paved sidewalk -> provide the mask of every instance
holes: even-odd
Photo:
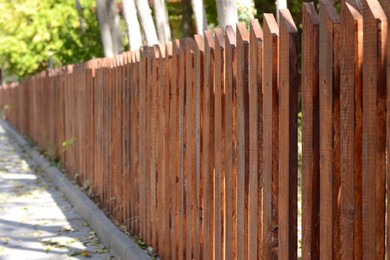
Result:
[[[20,148],[14,140],[9,137],[0,125],[0,259],[30,260],[37,259],[41,260],[46,259],[115,259],[101,243],[95,233],[74,210],[72,206],[61,193],[55,188],[53,184],[42,175],[40,171]]]

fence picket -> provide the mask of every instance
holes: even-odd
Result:
[[[262,84],[263,88],[263,148],[264,157],[263,180],[263,257],[265,259],[278,258],[278,213],[277,209],[278,203],[278,177],[279,171],[278,167],[279,127],[278,81],[277,83],[278,69],[278,45],[279,29],[273,14],[264,14],[264,18],[263,33],[264,37],[263,46],[263,80]]]
[[[386,78],[385,72],[386,56],[385,52],[387,19],[378,1],[373,0],[363,3],[363,69],[363,106],[362,153],[362,223],[364,223],[362,228],[363,248],[363,258],[375,257],[376,258],[384,258],[385,216],[385,149],[386,143],[384,142],[386,133],[385,124],[385,94],[386,90],[385,86]]]
[[[329,258],[339,258],[340,240],[340,208],[337,202],[339,194],[340,180],[340,154],[339,150],[340,116],[339,108],[340,86],[339,70],[340,30],[340,19],[330,1],[326,0],[320,2],[320,22],[319,66],[320,74],[319,78],[320,84],[320,127],[321,131],[320,140],[320,223],[320,257]]]
[[[212,215],[214,213],[214,221],[215,231],[213,236],[214,248],[212,248],[214,252],[214,259],[218,259],[222,256],[225,260],[228,248],[226,247],[228,231],[226,224],[227,219],[225,214],[226,210],[226,189],[222,189],[226,182],[226,178],[225,171],[227,163],[225,153],[225,145],[226,139],[225,124],[226,116],[225,111],[226,93],[224,77],[225,47],[225,41],[223,33],[221,29],[216,29],[214,39],[215,54],[214,61],[214,104],[212,103],[211,108],[214,112],[214,122],[212,123],[214,126],[214,178],[210,181],[214,182],[213,200],[214,200]]]
[[[262,254],[262,183],[262,168],[263,162],[262,147],[263,117],[262,113],[263,109],[262,80],[262,53],[263,33],[258,20],[252,20],[250,26],[250,46],[249,66],[250,70],[249,81],[249,152],[249,171],[248,226],[248,259],[260,259]]]
[[[278,81],[279,87],[279,165],[279,203],[278,207],[279,215],[279,251],[278,256],[282,259],[297,259],[297,202],[298,160],[298,149],[297,145],[298,125],[297,121],[298,115],[298,32],[290,12],[286,9],[279,11],[279,77]]]
[[[320,131],[319,126],[319,39],[319,18],[312,3],[303,3],[302,10],[302,25],[303,29],[302,42],[302,259],[319,259],[319,198],[320,193],[319,180],[319,135]]]
[[[341,122],[340,137],[341,150],[340,151],[341,190],[340,233],[341,258],[345,259],[349,258],[361,259],[361,231],[362,227],[361,216],[361,201],[362,151],[362,63],[362,15],[353,7],[346,2],[342,22],[342,53],[340,73],[340,118]]]

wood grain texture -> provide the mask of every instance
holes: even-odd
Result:
[[[363,157],[362,176],[362,223],[364,223],[362,230],[363,250],[363,259],[375,256],[376,259],[384,258],[385,236],[385,147],[386,145],[384,141],[385,135],[385,84],[386,80],[385,67],[386,61],[385,48],[387,33],[387,19],[378,1],[364,1],[363,24],[363,111],[362,155]]]
[[[250,24],[249,69],[250,67],[249,76],[249,178],[248,211],[248,259],[262,259],[262,183],[262,167],[263,163],[262,142],[263,120],[262,110],[263,106],[262,83],[262,77],[263,33],[258,20],[252,20]]]
[[[248,252],[245,246],[248,242],[248,197],[249,175],[249,90],[249,66],[249,33],[243,23],[238,23],[236,28],[237,56],[237,70],[236,93],[237,99],[236,122],[236,138],[237,160],[237,189],[236,187],[237,199],[236,211],[237,217],[237,259],[248,259]]]
[[[297,203],[298,157],[298,121],[298,31],[291,15],[287,9],[279,11],[279,76],[278,80],[279,88],[279,166],[280,173],[279,180],[279,243],[279,251],[278,255],[280,259],[293,259],[297,258]]]
[[[186,257],[184,247],[186,244],[186,225],[185,204],[185,200],[184,179],[185,175],[184,156],[184,145],[185,131],[184,133],[185,126],[184,122],[185,118],[185,88],[186,80],[185,82],[186,68],[186,49],[187,47],[185,39],[180,42],[179,63],[179,82],[178,87],[179,91],[178,102],[178,154],[178,201],[179,205],[178,220],[178,259],[183,259]]]
[[[194,80],[193,84],[194,94],[194,130],[194,134],[192,138],[194,138],[194,168],[193,179],[194,183],[193,200],[193,215],[194,220],[193,227],[193,246],[194,248],[193,259],[200,259],[201,255],[200,242],[196,240],[202,236],[201,227],[201,193],[202,189],[201,184],[201,101],[201,90],[203,90],[204,78],[204,42],[203,37],[199,35],[194,35],[194,72],[193,76]]]
[[[319,18],[312,3],[303,3],[302,8],[302,24],[303,28],[302,41],[302,137],[302,176],[302,259],[319,259],[319,197],[320,193],[319,182],[320,175],[319,168]]]
[[[362,49],[363,45],[362,32],[362,15],[353,7],[346,2],[342,22],[341,30],[342,34],[340,75],[341,79],[340,84],[340,119],[341,123],[340,134],[341,182],[340,223],[341,259],[349,259],[353,258],[358,259],[362,259],[361,236],[362,225],[361,218],[361,196],[362,156],[362,91]]]
[[[225,33],[225,97],[224,103],[225,113],[225,126],[224,130],[225,136],[224,150],[225,190],[225,201],[224,224],[225,237],[224,240],[225,253],[224,257],[227,259],[236,258],[237,250],[237,227],[236,188],[237,173],[236,148],[235,122],[236,108],[236,94],[235,90],[236,80],[236,37],[232,27],[227,25]]]
[[[215,230],[213,235],[214,239],[214,258],[217,259],[225,257],[228,249],[226,245],[227,241],[228,231],[226,228],[226,190],[224,189],[226,181],[226,170],[225,142],[226,138],[225,125],[225,83],[224,79],[225,43],[223,32],[221,29],[216,29],[214,38],[215,54],[214,83],[214,102],[213,106],[214,112],[214,188],[214,202],[213,206],[214,210],[214,220]]]
[[[278,72],[278,44],[279,30],[275,19],[272,14],[264,14],[264,19],[263,32],[264,36],[263,47],[263,81],[262,85],[264,90],[263,93],[263,152],[264,154],[263,185],[263,259],[276,259],[278,255],[278,177],[279,171],[278,167],[279,129],[279,114],[278,91],[278,84],[277,80]]]
[[[204,43],[203,84],[201,87],[201,97],[202,101],[201,116],[201,164],[202,198],[202,232],[201,238],[202,238],[201,258],[206,259],[213,259],[214,244],[220,258],[222,257],[221,252],[221,241],[220,236],[218,240],[220,243],[216,246],[213,234],[217,232],[214,217],[214,187],[215,183],[214,160],[215,155],[214,150],[214,96],[215,48],[214,39],[210,31],[205,31]],[[217,221],[221,224],[221,218]],[[221,230],[221,225],[219,224],[219,230]],[[218,206],[222,206],[220,202]]]
[[[339,99],[340,91],[339,65],[340,35],[340,19],[330,1],[325,0],[320,2],[320,54],[319,58],[320,78],[320,127],[321,131],[320,138],[320,197],[320,257],[340,259],[340,235],[339,224],[340,211],[338,199],[339,197],[340,177],[339,137],[340,125]]]
[[[179,147],[178,149],[179,141],[178,131],[179,93],[179,64],[180,42],[177,40],[173,41],[172,62],[172,81],[170,87],[170,120],[169,124],[170,134],[170,162],[171,184],[172,193],[171,202],[171,233],[170,238],[173,242],[171,246],[171,259],[178,259],[178,243],[179,241],[175,238],[179,238],[178,234],[179,230],[178,215],[179,204],[178,173],[178,155]]]

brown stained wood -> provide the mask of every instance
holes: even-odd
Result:
[[[279,30],[275,19],[272,14],[264,14],[263,27],[264,38],[263,45],[263,80],[262,84],[263,88],[263,153],[264,153],[263,184],[263,259],[276,259],[278,256],[278,213],[277,209],[278,203],[278,158],[279,154],[278,150],[279,144],[279,114],[278,91],[277,75],[278,67],[278,42]]]
[[[146,198],[146,224],[147,222],[146,231],[146,236],[145,240],[148,245],[153,245],[153,235],[152,237],[153,228],[152,209],[155,210],[152,206],[153,201],[152,196],[153,191],[152,188],[152,173],[153,161],[153,130],[152,126],[153,120],[153,110],[154,106],[153,99],[153,75],[152,77],[154,58],[153,60],[154,52],[153,47],[147,47],[147,63],[146,70],[147,68],[146,89],[146,125],[145,144],[146,142],[145,149],[146,171],[145,173],[146,177],[146,194],[150,194]]]
[[[262,95],[262,53],[263,33],[258,20],[251,20],[250,27],[249,66],[250,67],[249,76],[249,171],[248,216],[248,259],[261,259],[262,243],[262,192],[261,188],[262,170]]]
[[[194,133],[193,137],[195,140],[194,147],[194,174],[193,209],[194,218],[193,229],[193,246],[194,248],[193,259],[200,259],[201,255],[200,243],[199,238],[202,238],[201,225],[201,189],[202,191],[201,182],[201,90],[203,90],[204,62],[204,44],[203,37],[199,35],[194,35],[194,69],[193,76],[194,80],[193,84],[194,94],[193,98],[194,100]]]
[[[194,43],[192,39],[186,39],[185,68],[186,72],[185,77],[185,129],[184,131],[185,145],[184,161],[185,159],[184,174],[185,209],[186,226],[186,244],[185,249],[186,255],[186,259],[193,259],[193,245],[194,239],[193,235],[194,221],[194,176],[195,170],[194,157],[195,153],[194,148],[194,108]]]
[[[302,8],[302,25],[303,29],[302,40],[302,138],[302,168],[302,259],[319,259],[319,197],[320,193],[319,180],[320,176],[319,167],[319,18],[312,3],[303,3]]]
[[[340,58],[340,19],[330,1],[326,0],[320,2],[320,42],[319,46],[320,54],[319,58],[320,82],[320,127],[321,131],[320,136],[320,220],[320,257],[340,259],[340,205],[338,199],[340,195],[340,135]]]
[[[340,168],[341,176],[340,235],[341,259],[362,259],[361,236],[362,227],[361,198],[362,154],[362,57],[362,40],[362,15],[353,7],[350,4],[346,3],[344,15],[342,18],[341,36],[342,34],[341,42],[340,85],[340,120],[341,124],[340,129],[340,155],[341,163]]]
[[[167,61],[165,58],[165,46],[158,46],[159,55],[158,75],[157,94],[157,126],[158,130],[156,144],[157,142],[157,188],[158,192],[157,196],[158,212],[158,223],[157,227],[158,233],[158,245],[157,249],[161,255],[165,254],[166,249],[165,244],[168,240],[165,239],[164,234],[168,233],[166,225],[167,201],[168,193],[165,193],[166,180],[166,176],[168,172],[165,171],[165,166],[167,162],[165,151],[166,142],[165,135],[166,128],[165,121],[166,114],[165,107],[165,94],[167,86],[165,84],[165,74],[166,70],[165,65]]]
[[[152,75],[150,87],[151,89],[151,94],[149,106],[151,109],[151,120],[150,125],[151,141],[150,146],[151,150],[150,173],[150,204],[147,205],[150,209],[151,236],[150,240],[151,245],[158,250],[158,220],[159,216],[155,213],[160,205],[157,200],[158,196],[157,182],[158,176],[156,164],[157,162],[157,136],[159,131],[157,128],[158,123],[157,118],[158,114],[157,107],[158,84],[159,62],[158,63],[159,55],[159,49],[158,45],[154,45],[152,50],[151,59],[152,64],[151,65]]]
[[[280,259],[297,259],[297,196],[298,164],[298,126],[297,122],[298,118],[298,31],[291,15],[288,9],[284,9],[279,11],[279,110],[279,168],[280,172],[279,181],[279,231],[279,251],[278,255]]]
[[[201,184],[202,200],[200,206],[202,210],[201,221],[201,234],[202,244],[201,250],[202,254],[201,257],[211,259],[213,258],[213,253],[214,243],[213,234],[217,232],[214,222],[214,217],[213,213],[214,205],[213,191],[214,181],[214,127],[214,68],[215,62],[214,58],[215,48],[214,39],[210,31],[206,31],[204,41],[204,67],[202,68],[203,72],[203,83],[200,90],[201,94],[201,101],[202,105],[201,110]],[[218,250],[221,258],[221,243],[219,247],[215,246],[216,250]]]
[[[386,133],[385,105],[386,81],[385,67],[386,63],[385,48],[387,33],[387,19],[378,1],[364,1],[363,26],[363,109],[362,155],[363,157],[362,174],[362,237],[363,259],[371,258],[375,256],[376,259],[383,259],[385,254],[385,150],[386,142],[384,142]]]
[[[224,149],[225,191],[225,196],[224,200],[225,204],[224,219],[224,230],[225,234],[224,241],[224,259],[232,259],[236,258],[237,251],[236,250],[237,246],[236,242],[237,236],[236,207],[236,185],[237,168],[236,159],[236,144],[234,124],[235,122],[235,113],[236,97],[235,93],[236,73],[236,38],[232,27],[228,26],[226,29],[225,42],[225,87],[224,106],[225,118],[224,133],[225,137],[224,141]]]
[[[228,217],[225,213],[226,211],[226,189],[224,189],[225,181],[225,168],[226,163],[225,150],[225,124],[225,96],[224,66],[225,58],[225,41],[222,29],[216,29],[214,40],[215,55],[214,60],[214,81],[211,81],[210,90],[214,89],[214,104],[210,99],[211,107],[211,112],[214,112],[214,122],[212,122],[214,133],[214,143],[210,145],[214,145],[214,165],[214,177],[210,180],[214,183],[214,187],[210,187],[210,190],[214,188],[213,195],[213,209],[210,213],[214,215],[214,233],[211,238],[214,242],[214,248],[211,248],[214,259],[218,259],[227,258],[229,247],[226,247],[226,242],[229,237],[228,237],[226,221]],[[213,46],[210,38],[210,42],[208,39],[209,46]],[[231,229],[229,229],[230,238],[231,240]],[[210,64],[212,67],[212,58]],[[232,223],[230,218],[230,220],[230,226]]]
[[[145,201],[146,196],[144,196],[146,189],[146,180],[145,175],[146,171],[145,148],[145,144],[146,122],[146,73],[146,60],[147,50],[143,49],[140,53],[139,74],[139,120],[139,146],[138,144],[139,152],[140,167],[139,169],[140,179],[139,192],[140,196],[139,207],[139,234],[144,240],[146,236],[146,218],[145,213],[146,199]]]
[[[164,170],[163,168],[165,179],[164,191],[165,193],[165,204],[163,216],[164,216],[164,228],[165,230],[162,238],[164,241],[164,249],[163,257],[169,258],[171,253],[171,245],[172,241],[170,241],[170,208],[171,196],[173,192],[169,177],[171,176],[170,167],[169,163],[171,159],[170,146],[169,118],[170,112],[170,87],[172,83],[172,41],[165,44],[164,74],[163,78],[164,82],[164,101],[163,105],[164,113],[164,128],[165,130],[163,138],[164,156]]]
[[[185,110],[186,70],[186,50],[188,47],[185,40],[180,41],[179,60],[179,79],[177,88],[179,92],[178,99],[178,151],[178,158],[177,156],[178,164],[177,168],[178,174],[178,193],[177,197],[178,201],[178,226],[177,224],[178,232],[178,260],[186,258],[185,252],[186,238],[187,240],[186,231],[186,227],[185,194],[184,186],[185,184],[184,180],[185,176],[184,155],[184,146],[185,128],[184,124],[185,116]]]
[[[170,144],[170,167],[169,165],[171,192],[171,201],[170,218],[171,224],[170,241],[172,241],[170,259],[178,259],[179,226],[178,211],[179,200],[178,196],[179,192],[178,185],[178,151],[179,147],[178,136],[178,124],[179,100],[178,102],[179,94],[179,64],[180,42],[176,40],[173,41],[172,56],[172,81],[169,90],[170,96],[169,130],[170,134],[169,138]]]
[[[133,220],[134,224],[134,234],[138,235],[142,233],[140,233],[141,227],[140,223],[141,211],[140,201],[141,201],[139,190],[136,190],[142,185],[140,184],[141,174],[140,169],[142,165],[140,149],[140,102],[140,89],[141,83],[140,79],[141,77],[140,70],[141,72],[140,52],[136,52],[133,56],[133,75],[136,75],[133,78],[132,87],[134,95],[133,101],[135,110],[132,114],[135,118],[134,119],[135,125],[133,128],[134,135],[133,141],[134,147],[133,154],[134,154],[133,158],[136,164],[134,169],[136,172],[136,182],[134,188],[135,197],[136,201],[135,212]]]
[[[248,66],[249,56],[249,34],[244,23],[238,23],[236,29],[237,33],[236,37],[237,47],[237,70],[236,93],[237,97],[236,124],[236,138],[237,160],[237,186],[236,190],[237,196],[237,204],[236,208],[237,220],[237,259],[248,259],[248,252],[246,246],[248,243],[248,200],[249,173],[249,90],[249,70]]]

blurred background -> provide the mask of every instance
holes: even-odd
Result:
[[[6,83],[24,78],[36,72],[52,67],[57,67],[68,64],[83,62],[96,57],[109,57],[125,51],[137,49],[144,45],[151,45],[165,42],[175,38],[190,37],[197,33],[201,35],[204,30],[214,30],[218,26],[222,28],[237,21],[241,21],[248,24],[251,19],[256,18],[262,19],[261,14],[266,12],[275,14],[278,8],[286,8],[287,0],[280,0],[276,2],[272,0],[124,0],[120,1],[110,0],[0,0],[0,63],[1,83]],[[300,10],[301,0],[289,0],[288,5],[298,27],[300,23]]]

